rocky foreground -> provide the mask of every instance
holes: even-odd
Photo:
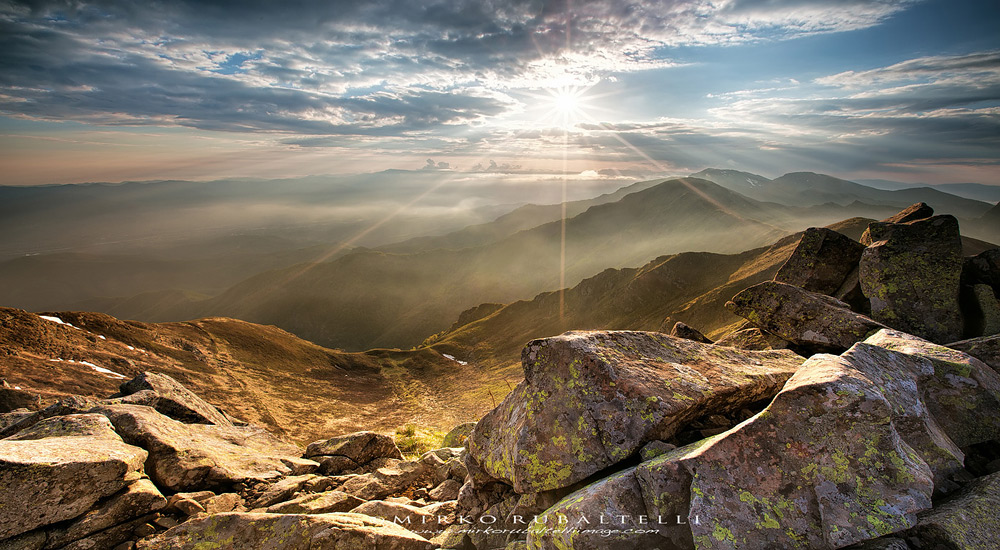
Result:
[[[830,230],[808,230],[775,280],[746,289],[726,305],[748,324],[714,344],[693,328],[678,324],[673,335],[644,332],[573,332],[531,342],[523,350],[524,381],[476,424],[457,427],[436,450],[407,461],[389,437],[365,431],[321,440],[300,449],[257,427],[234,420],[166,375],[148,371],[121,385],[119,393],[106,399],[70,397],[42,409],[12,388],[0,389],[0,402],[29,404],[0,416],[0,550],[109,549],[518,549],[863,548],[868,549],[997,548],[1000,483],[1000,249],[963,259],[957,221],[917,205],[888,220],[872,224],[859,243]]]

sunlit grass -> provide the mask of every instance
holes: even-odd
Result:
[[[412,423],[409,423],[396,429],[394,439],[397,446],[406,458],[412,459],[419,457],[428,451],[443,447],[443,440],[447,432],[433,428],[418,426]]]

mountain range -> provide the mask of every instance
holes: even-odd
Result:
[[[434,221],[436,228],[466,227],[367,247],[324,241],[315,234],[293,236],[293,228],[272,226],[248,233],[194,236],[146,248],[126,246],[119,252],[68,245],[65,252],[23,256],[0,262],[0,303],[28,310],[87,310],[150,322],[224,316],[277,326],[320,345],[359,351],[379,347],[409,348],[450,327],[463,311],[485,302],[502,303],[528,300],[540,293],[573,286],[601,271],[645,264],[659,257],[686,252],[731,254],[764,246],[805,227],[826,225],[855,216],[879,219],[915,202],[928,202],[939,212],[957,215],[967,236],[1000,242],[995,206],[928,188],[882,190],[820,174],[794,173],[773,179],[734,170],[707,169],[688,178],[643,181],[599,197],[560,204],[480,207],[478,216],[497,209],[507,211],[490,222],[468,225],[468,212]],[[16,218],[30,227],[44,225],[45,219],[85,207],[111,222],[122,206],[109,203],[109,186],[59,187],[0,192],[23,197]],[[167,182],[167,205],[216,200],[244,184],[259,201],[276,192],[262,183],[231,183],[181,199],[171,194],[188,186]],[[383,236],[427,229],[395,219],[384,223],[370,219],[350,226],[367,235],[384,230]],[[146,202],[157,185],[125,184],[125,198],[140,193]],[[319,196],[321,184],[312,181],[295,197],[300,201]],[[140,222],[138,214],[123,221],[125,229]],[[570,306],[571,291],[564,294],[563,309]],[[61,197],[46,204],[46,192]]]

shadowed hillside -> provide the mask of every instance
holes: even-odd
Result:
[[[564,294],[564,315],[560,317],[559,292],[545,292],[531,300],[514,302],[502,307],[491,306],[487,315],[433,336],[424,343],[430,347],[482,365],[504,374],[519,371],[519,352],[524,343],[536,338],[569,330],[637,330],[669,332],[677,320],[701,330],[710,337],[717,337],[744,323],[743,319],[728,312],[723,305],[743,289],[772,278],[795,248],[802,233],[796,233],[777,240],[773,245],[730,255],[688,252],[660,257],[639,268],[609,269],[566,290]],[[851,218],[827,227],[857,241],[873,219]],[[963,237],[965,255],[973,255],[995,247],[993,244]]]

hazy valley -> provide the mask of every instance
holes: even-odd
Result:
[[[16,243],[19,233],[57,221],[46,243],[62,251],[17,257],[0,262],[0,303],[29,310],[77,310],[105,312],[120,318],[154,322],[222,316],[275,325],[318,344],[357,351],[378,347],[412,347],[452,325],[460,312],[484,302],[508,303],[576,284],[604,270],[640,266],[660,256],[685,252],[736,253],[766,245],[809,226],[822,226],[856,216],[878,219],[920,200],[959,218],[966,236],[1000,242],[996,206],[927,188],[887,191],[812,173],[789,174],[773,180],[734,170],[705,170],[686,180],[651,180],[594,198],[567,202],[563,242],[563,206],[483,204],[473,210],[442,207],[412,217],[407,210],[392,217],[346,220],[335,217],[298,225],[256,220],[242,204],[265,201],[270,188],[259,181],[244,190],[232,181],[213,193],[178,183],[161,192],[169,200],[143,199],[160,220],[173,220],[174,230],[158,235],[158,224],[141,225],[152,213],[126,211],[102,194],[111,188],[41,187],[10,194],[2,227],[10,236],[8,250]],[[198,227],[176,234],[194,207],[227,212],[216,231],[201,232]],[[94,246],[101,231],[135,236],[136,241]],[[321,191],[318,183],[306,179],[292,196],[304,202]],[[357,189],[336,200],[363,195],[362,205],[386,199],[379,186],[366,195]],[[50,195],[66,197],[45,208],[29,208]],[[158,184],[128,184],[138,193],[152,193]],[[469,224],[504,209],[510,210],[491,221]],[[241,188],[250,198],[224,199]],[[143,236],[131,232],[140,225],[150,234]],[[289,205],[284,221],[297,211]]]

